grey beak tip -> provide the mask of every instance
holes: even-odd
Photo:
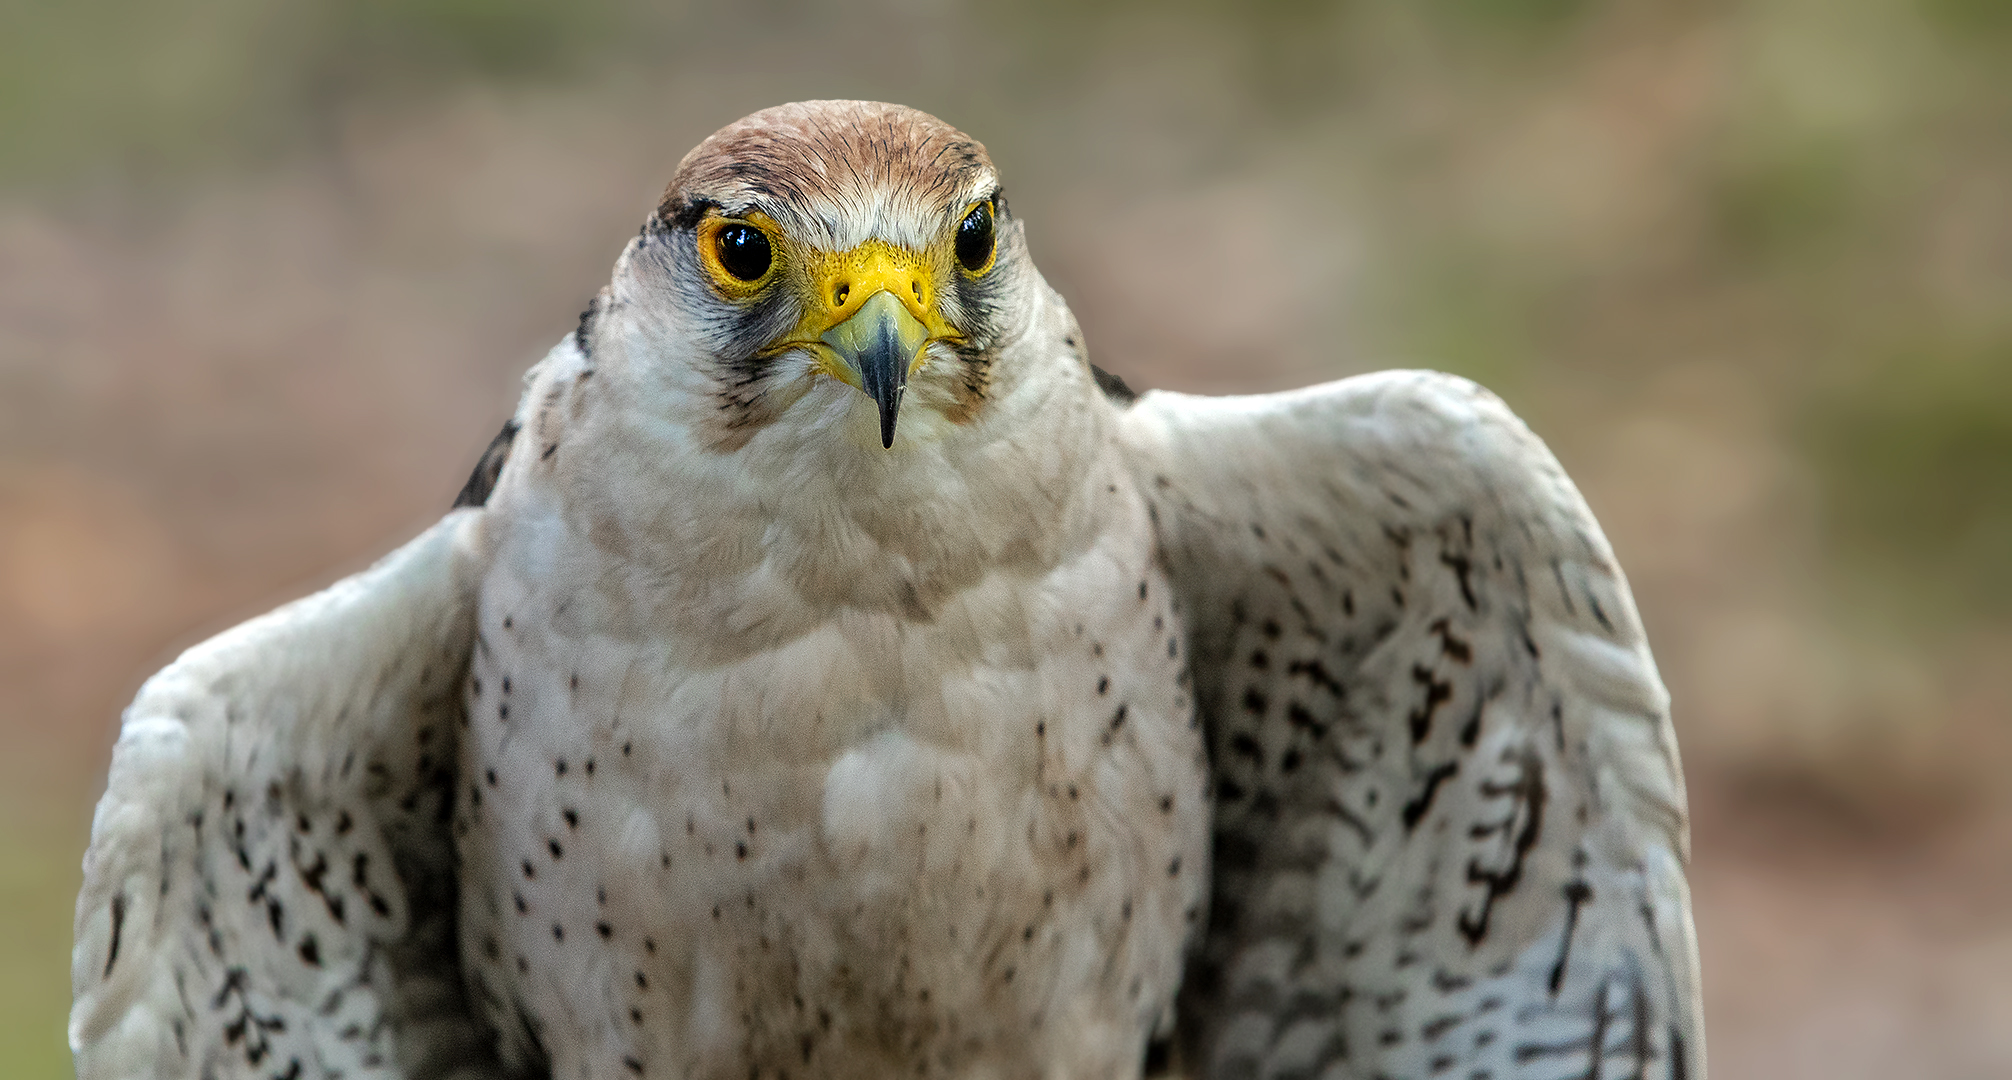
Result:
[[[883,449],[891,449],[897,420],[900,401],[905,391],[905,386],[896,387],[882,404],[879,412],[883,445]]]
[[[893,294],[883,290],[867,300],[857,313],[824,334],[821,340],[858,374],[856,386],[877,404],[883,448],[891,450],[908,368],[928,340],[923,324],[905,311]]]

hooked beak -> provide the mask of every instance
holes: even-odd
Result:
[[[912,314],[892,292],[882,288],[864,301],[854,313],[822,334],[819,340],[833,351],[858,379],[857,386],[877,403],[883,447],[891,449],[900,403],[906,388],[906,376],[931,337],[929,328]]]
[[[892,450],[897,418],[908,380],[925,362],[927,345],[933,341],[956,342],[962,339],[936,302],[936,281],[943,271],[931,253],[913,251],[874,237],[846,251],[801,250],[797,254],[803,265],[803,317],[796,327],[767,349],[772,353],[795,349],[809,350],[823,373],[872,397],[877,408],[882,446]]]

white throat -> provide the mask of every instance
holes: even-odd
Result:
[[[1082,359],[1080,331],[1059,297],[1033,276],[1021,332],[1001,349],[982,409],[958,420],[929,403],[929,365],[915,375],[892,449],[881,448],[872,400],[844,384],[809,371],[787,382],[788,406],[736,448],[721,450],[703,432],[718,410],[716,375],[680,356],[677,326],[663,319],[621,318],[639,306],[619,303],[596,337],[592,360],[563,345],[534,373],[512,471],[519,482],[499,487],[499,497],[543,499],[603,557],[589,577],[613,575],[604,594],[638,597],[637,627],[680,628],[726,655],[769,647],[847,609],[928,622],[944,604],[993,575],[1037,576],[1087,549],[1104,526],[1110,477],[1097,467],[1112,436],[1111,414]]]

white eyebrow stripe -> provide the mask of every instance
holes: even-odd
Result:
[[[830,190],[815,193],[802,204],[756,205],[774,218],[796,239],[830,251],[846,251],[873,238],[913,250],[923,250],[941,241],[968,204],[984,197],[997,188],[996,180],[989,172],[976,176],[955,204],[944,206],[917,187],[887,183],[833,185]]]

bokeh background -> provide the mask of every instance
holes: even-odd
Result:
[[[773,1],[721,11],[621,0],[542,5],[516,0],[7,0],[0,7],[0,1074],[64,1077],[70,903],[119,708],[146,674],[201,637],[363,565],[439,515],[514,399],[518,374],[569,327],[683,152],[715,127],[766,104],[816,95],[895,99],[938,113],[989,143],[1042,269],[1076,306],[1095,358],[1136,385],[1219,392],[1276,389],[1396,364],[1437,366],[1485,380],[1534,424],[1581,483],[1630,573],[1676,707],[1695,817],[1693,873],[1714,1077],[2012,1077],[2012,5],[1998,0],[1406,0],[974,4],[865,0],[830,9]]]

